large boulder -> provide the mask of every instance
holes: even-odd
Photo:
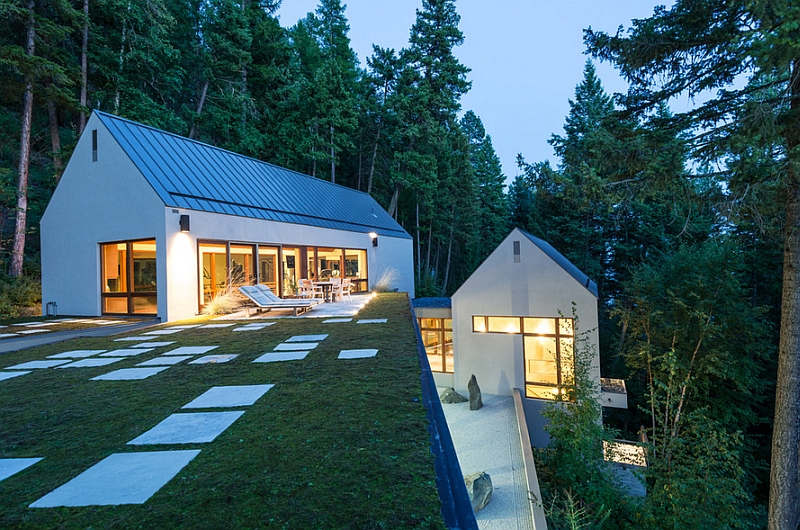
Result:
[[[491,500],[493,492],[493,488],[490,476],[484,472],[478,472],[465,477],[465,482],[467,487],[468,493],[474,513],[484,508]]]
[[[440,400],[442,404],[450,404],[463,403],[469,400],[454,390],[454,388],[446,388],[440,396]]]
[[[468,384],[469,397],[470,405],[470,410],[479,410],[483,406],[480,388],[477,382],[476,378],[473,373]]]

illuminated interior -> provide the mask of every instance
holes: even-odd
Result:
[[[101,262],[101,297],[102,313],[107,314],[157,314],[157,288],[156,241],[152,240],[128,241],[100,244]]]
[[[452,323],[452,319],[434,318],[420,318],[418,320],[424,347],[425,347],[429,363],[432,371],[436,372],[453,373],[454,369],[453,342]]]
[[[525,375],[525,393],[528,398],[555,400],[567,399],[567,389],[574,384],[574,324],[571,318],[483,316],[473,316],[473,332],[480,333],[523,334],[523,344]]]

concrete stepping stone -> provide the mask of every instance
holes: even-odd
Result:
[[[190,325],[186,325],[172,326],[166,329],[180,329],[178,330],[190,329],[203,326],[201,325],[203,324],[194,324]]]
[[[285,352],[269,352],[262,355],[253,361],[253,363],[264,363],[298,360],[304,359],[311,352],[307,351],[287,351]]]
[[[57,325],[59,324],[56,322],[38,322],[36,323],[28,324],[28,327],[43,327]]]
[[[14,326],[29,326],[38,324],[40,322],[24,322],[26,323],[21,323],[11,324]]]
[[[59,360],[43,360],[31,361],[12,366],[7,367],[3,369],[10,370],[17,370],[40,369],[44,369],[54,367],[71,362],[69,359]]]
[[[273,384],[264,384],[262,385],[250,385],[220,386],[212,387],[189,403],[183,406],[182,409],[203,408],[227,408],[253,405],[259,399],[275,385]]]
[[[78,368],[95,367],[108,365],[116,362],[124,360],[124,358],[101,358],[93,358],[83,359],[67,364],[56,367],[59,369],[68,368]]]
[[[289,351],[310,350],[315,349],[319,344],[315,342],[295,342],[293,343],[282,343],[275,346],[274,351]]]
[[[5,338],[16,337],[19,335],[15,333],[2,333],[4,334],[0,334],[0,338]]]
[[[188,363],[189,364],[220,364],[228,362],[238,357],[238,354],[221,354],[219,355],[210,355],[202,357]]]
[[[226,328],[235,325],[234,323],[226,323],[224,324],[208,324],[200,326],[200,329],[209,329],[222,328]]]
[[[106,353],[101,354],[100,357],[127,357],[139,355],[153,350],[155,348],[124,348],[110,351]]]
[[[323,323],[345,323],[350,322],[354,319],[350,318],[331,318],[333,319],[328,319],[321,322]]]
[[[242,415],[245,411],[225,411],[218,412],[180,413],[171,415],[150,430],[130,441],[127,445],[174,444],[199,443],[207,443],[212,441],[224,431]]]
[[[387,319],[383,318],[385,319],[362,319],[357,321],[357,324],[369,324],[382,323],[386,323]]]
[[[135,380],[142,380],[157,374],[169,368],[169,366],[163,366],[159,367],[126,368],[117,370],[92,378],[93,381],[103,380],[112,381]]]
[[[179,329],[169,328],[171,329],[166,329],[156,330],[144,333],[144,335],[152,335],[156,336],[163,335],[169,335],[183,331],[185,330],[183,329]]]
[[[129,348],[149,348],[153,349],[154,348],[167,346],[175,343],[175,341],[160,341],[156,342],[143,342],[139,344],[128,345]]]
[[[183,346],[170,351],[164,353],[164,355],[194,355],[206,353],[214,349],[218,348],[218,346]]]
[[[0,481],[1,481],[29,467],[42,460],[44,458],[38,457],[40,458],[0,458]]]
[[[248,324],[231,330],[235,332],[243,331],[260,330],[275,324],[273,321],[269,323]]]
[[[294,336],[284,341],[288,343],[295,342],[319,342],[324,340],[330,335],[326,334],[320,334],[318,335],[306,335]]]
[[[11,379],[13,378],[31,373],[30,371],[18,371],[14,372],[8,371],[4,371],[0,372],[0,381]]]
[[[61,506],[77,506],[141,504],[145,502],[200,453],[200,450],[179,450],[177,451],[161,451],[112,454],[63,485],[31,504],[30,508],[45,508]]]
[[[107,351],[109,350],[74,350],[60,353],[46,357],[49,359],[61,359],[63,358],[72,359],[90,357]]]
[[[157,337],[152,336],[148,336],[141,335],[137,336],[132,336],[115,339],[114,340],[118,342],[133,341],[143,341],[152,340],[156,338]]]
[[[33,329],[29,330],[26,330],[17,332],[20,334],[33,334],[40,333],[49,332],[49,330],[43,329]]]
[[[341,350],[338,359],[355,359],[375,357],[379,349],[354,349],[350,350]]]
[[[157,357],[141,363],[136,364],[136,366],[169,366],[178,364],[194,356],[165,356]]]
[[[105,326],[105,325],[120,324],[125,323],[125,321],[121,320],[89,320],[90,323],[92,323]]]

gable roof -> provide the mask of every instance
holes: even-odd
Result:
[[[547,242],[528,233],[521,229],[515,228],[521,233],[576,280],[594,296],[599,297],[597,284],[581,271],[571,262]]]
[[[365,233],[374,232],[380,235],[411,239],[410,235],[368,194],[241,155],[99,111],[93,111],[154,189],[166,206],[282,222]]]

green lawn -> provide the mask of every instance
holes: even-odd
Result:
[[[0,528],[231,528],[443,528],[421,392],[416,344],[407,297],[396,293],[378,296],[360,312],[358,318],[389,318],[388,324],[322,323],[320,319],[282,319],[261,331],[235,332],[230,329],[192,329],[154,339],[176,341],[176,344],[104,367],[72,369],[48,369],[0,382],[0,457],[45,457],[42,461],[0,483]],[[143,505],[32,509],[27,506],[112,453],[201,448],[199,455]],[[151,428],[214,385],[275,384],[254,406],[238,408],[247,412],[212,443],[129,447],[125,443]],[[176,346],[220,345],[212,354],[236,353],[241,356],[227,364],[201,365],[180,364],[142,381],[89,381],[90,377],[142,362]],[[302,361],[256,364],[249,362],[293,335],[329,333],[329,337]],[[0,368],[73,349],[114,349],[126,345],[109,338],[83,338],[0,356]],[[379,348],[376,359],[336,360],[340,349]]]

